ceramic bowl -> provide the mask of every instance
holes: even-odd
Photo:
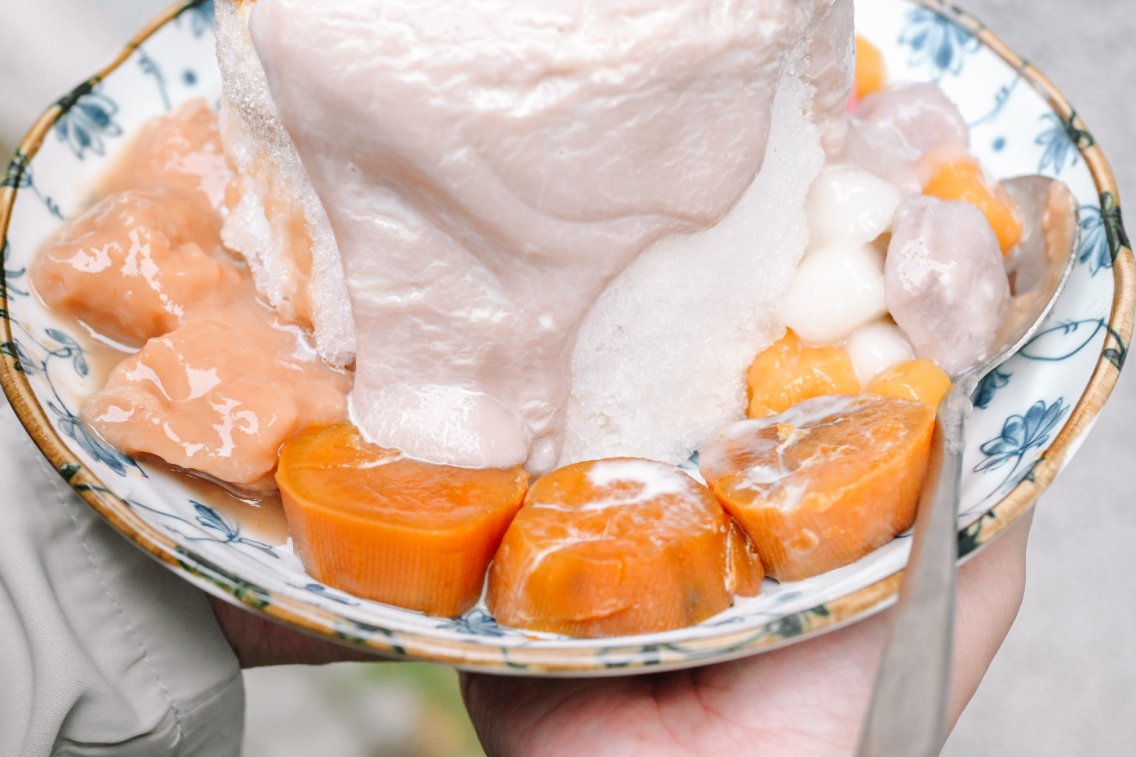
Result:
[[[89,202],[87,189],[126,146],[135,128],[190,97],[219,98],[210,2],[192,2],[170,10],[135,38],[113,63],[58,101],[31,129],[4,176],[0,198],[0,232],[3,236],[3,277],[0,281],[0,374],[5,392],[37,444],[67,482],[121,532],[192,583],[219,597],[310,632],[396,657],[440,661],[465,668],[527,674],[603,675],[686,667],[767,651],[861,619],[893,602],[911,541],[905,536],[848,567],[799,583],[766,583],[763,593],[693,628],[644,636],[586,641],[501,628],[482,606],[457,619],[431,617],[360,599],[323,585],[307,575],[285,535],[267,536],[205,501],[192,489],[110,449],[83,426],[76,411],[96,382],[80,335],[45,309],[30,290],[27,271],[38,248],[52,232]],[[1079,447],[1117,379],[1133,332],[1134,262],[1122,226],[1115,184],[1104,156],[1075,110],[1049,82],[973,18],[944,3],[906,0],[860,0],[858,30],[882,49],[893,80],[935,81],[957,102],[972,128],[974,152],[999,177],[1042,172],[1068,183],[1080,204],[1080,244],[1072,280],[1043,330],[1026,348],[982,381],[967,435],[963,502],[958,522],[960,557],[970,557],[1023,515]]]

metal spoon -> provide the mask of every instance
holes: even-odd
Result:
[[[1041,176],[1026,176],[1002,183],[1025,217],[1026,235],[1006,264],[1014,296],[1011,308],[988,357],[954,377],[953,387],[940,405],[928,469],[919,504],[911,556],[906,567],[890,634],[879,669],[859,751],[860,757],[917,757],[939,755],[945,736],[953,640],[957,551],[957,517],[960,498],[965,421],[973,408],[971,399],[981,379],[1024,346],[1032,338],[1057,301],[1073,267],[1078,229],[1076,201],[1065,185]]]

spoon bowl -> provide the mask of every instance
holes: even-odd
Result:
[[[1031,175],[1011,179],[1001,184],[1027,220],[1022,240],[1007,259],[1007,270],[1013,295],[1008,313],[997,335],[993,356],[967,371],[979,375],[979,379],[1022,348],[1035,333],[1055,305],[1073,270],[1079,232],[1077,203],[1069,189],[1062,183],[1047,177]]]
[[[1002,183],[1024,217],[1026,234],[1006,261],[1013,299],[991,349],[967,368],[952,377],[954,384],[940,405],[915,525],[912,551],[904,576],[891,630],[880,666],[859,750],[860,757],[938,756],[945,736],[953,640],[956,571],[958,559],[956,525],[960,501],[966,421],[973,408],[971,399],[981,379],[1023,348],[1035,336],[1056,303],[1075,265],[1079,225],[1077,203],[1065,184],[1042,176],[1023,176]]]

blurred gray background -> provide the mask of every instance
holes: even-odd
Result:
[[[1132,493],[1136,462],[1136,369],[1130,367],[1100,422],[1074,462],[1040,502],[1030,544],[1029,579],[1022,614],[943,753],[949,757],[1081,755],[1126,757],[1136,753],[1136,502]],[[452,670],[420,665],[383,664],[257,670],[249,673],[246,757],[272,757],[476,754],[480,752],[461,707]],[[1111,159],[1124,196],[1136,201],[1136,51],[1136,8],[1130,0],[962,0],[963,7],[979,16],[1066,91]],[[0,0],[0,148],[7,153],[43,107],[112,56],[122,40],[168,3],[164,0],[102,0],[91,2]]]

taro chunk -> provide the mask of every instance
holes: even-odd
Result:
[[[908,199],[898,210],[885,268],[887,303],[893,317],[911,341],[919,356],[932,359],[950,374],[955,375],[989,354],[1006,314],[1010,298],[1010,289],[998,240],[982,212],[967,202],[945,202],[929,197]]]

